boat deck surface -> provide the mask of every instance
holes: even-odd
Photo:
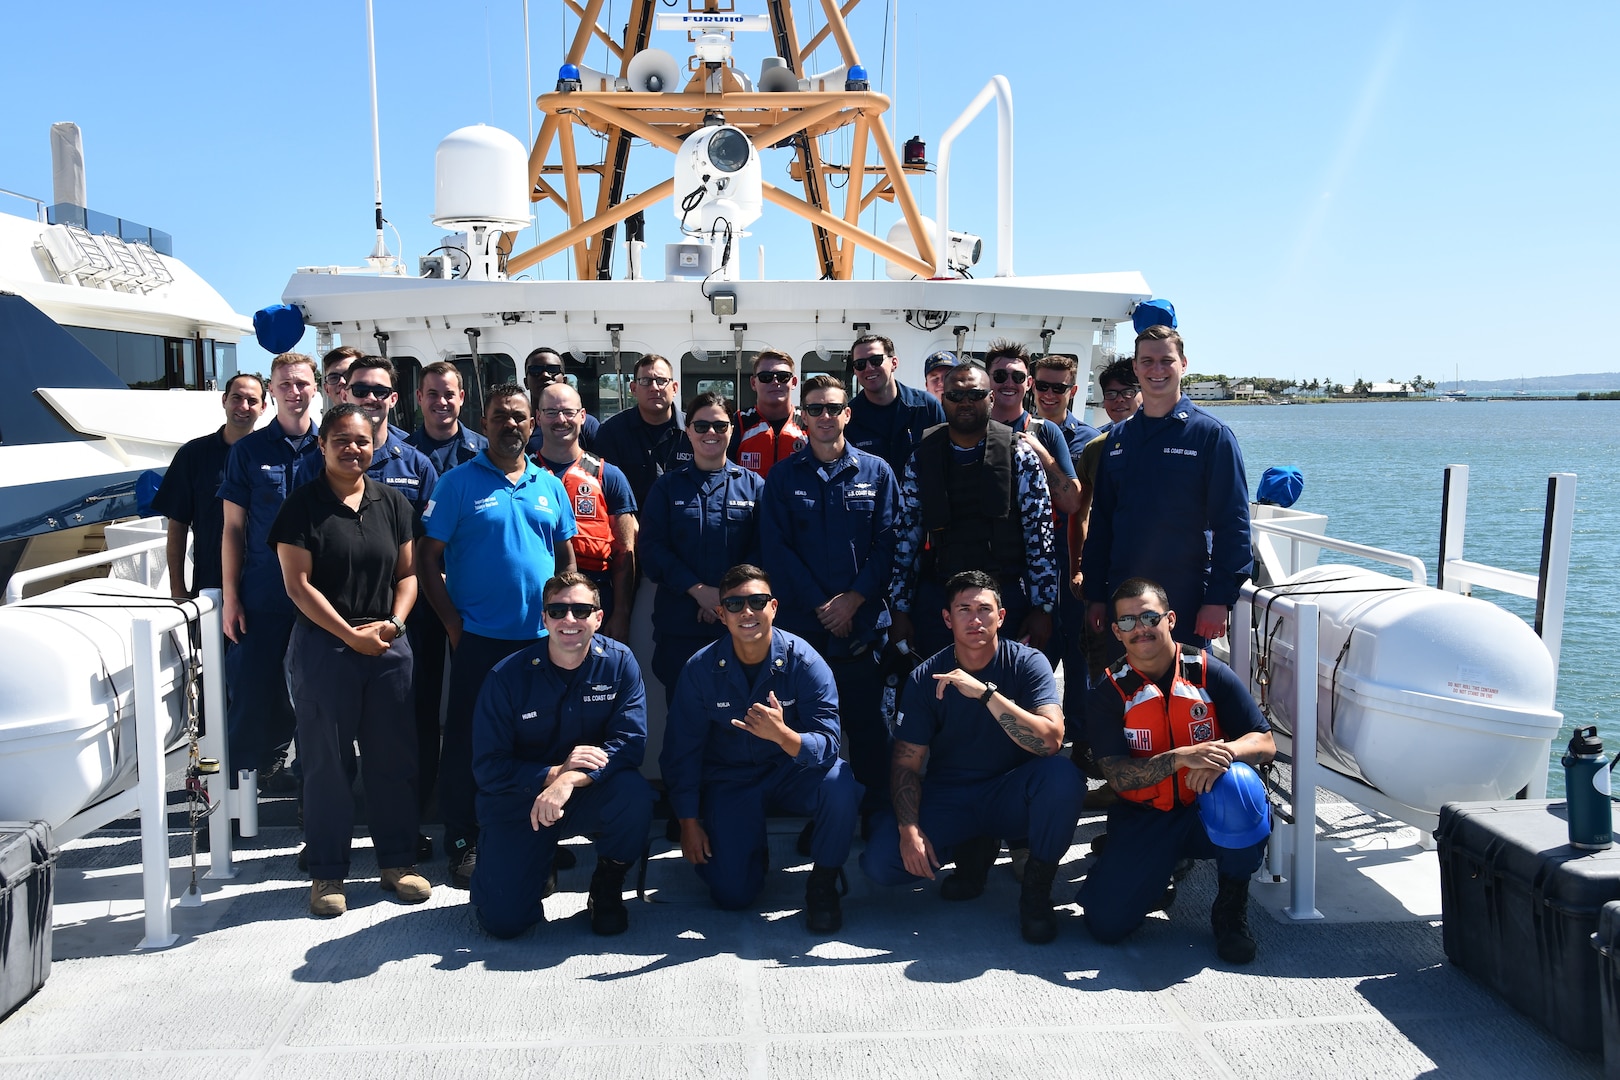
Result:
[[[379,889],[368,839],[357,839],[346,916],[320,921],[306,914],[307,880],[296,869],[297,829],[273,826],[238,851],[240,876],[226,883],[202,881],[203,907],[174,909],[175,948],[141,952],[139,835],[111,828],[64,847],[58,866],[53,970],[46,986],[0,1025],[0,1072],[10,1080],[82,1076],[267,1078],[534,1075],[577,1077],[1120,1077],[1599,1077],[1602,1059],[1566,1047],[1448,962],[1442,953],[1436,856],[1417,847],[1417,832],[1323,793],[1318,905],[1326,920],[1296,923],[1283,914],[1289,885],[1256,882],[1250,919],[1259,959],[1238,969],[1215,958],[1208,920],[1216,876],[1207,862],[1183,882],[1178,902],[1118,947],[1095,944],[1068,903],[1057,943],[1030,947],[1018,937],[1015,884],[1004,854],[982,899],[943,903],[933,887],[878,891],[852,865],[843,931],[824,941],[807,935],[799,912],[808,864],[793,852],[799,821],[772,822],[772,866],[758,914],[717,912],[673,844],[653,842],[646,903],[632,903],[630,932],[604,940],[589,933],[583,898],[593,860],[587,845],[545,906],[549,923],[517,941],[495,941],[478,930],[465,893],[448,887],[442,859],[427,869],[436,890],[428,903],[406,907]],[[1071,901],[1104,816],[1088,812],[1059,874],[1056,897]],[[176,896],[190,880],[183,833],[172,847]]]

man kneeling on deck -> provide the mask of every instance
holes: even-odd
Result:
[[[600,936],[622,933],[629,923],[622,896],[625,873],[644,850],[652,813],[653,791],[639,772],[647,736],[644,687],[640,669],[626,645],[596,634],[604,618],[596,585],[582,573],[570,571],[547,580],[542,592],[545,639],[500,661],[485,680],[475,707],[472,736],[480,832],[478,872],[473,876],[471,898],[482,926],[495,937],[514,937],[545,918],[540,901],[555,888],[554,861],[560,839],[583,834],[593,836],[598,860],[588,893],[591,929]]]
[[[1164,588],[1145,578],[1130,578],[1112,594],[1112,630],[1127,654],[1096,686],[1089,701],[1088,732],[1096,764],[1121,798],[1108,812],[1108,842],[1077,895],[1089,930],[1100,942],[1115,943],[1139,927],[1148,912],[1164,907],[1167,884],[1179,860],[1206,858],[1217,861],[1219,890],[1210,915],[1220,957],[1230,963],[1248,963],[1257,951],[1247,924],[1248,880],[1264,861],[1266,838],[1242,847],[1221,847],[1212,840],[1198,810],[1198,795],[1209,791],[1236,761],[1259,766],[1271,760],[1276,748],[1268,724],[1235,672],[1200,648],[1177,644],[1172,637],[1176,618]]]
[[[829,665],[801,638],[773,627],[777,607],[766,572],[744,563],[730,569],[720,580],[717,613],[729,634],[697,652],[681,670],[668,718],[660,764],[672,807],[680,823],[682,853],[707,883],[716,906],[733,911],[751,906],[762,889],[767,859],[766,815],[772,813],[808,816],[813,819],[812,868],[807,881],[805,908],[808,929],[817,934],[833,933],[842,926],[837,880],[848,854],[864,789],[839,755],[840,730],[837,692]]]
[[[946,584],[944,617],[954,642],[915,669],[901,692],[890,776],[894,811],[874,820],[871,839],[861,859],[862,870],[878,885],[898,885],[936,877],[933,870],[954,859],[957,871],[940,886],[943,899],[964,900],[980,896],[1003,837],[1029,837],[1030,857],[1025,867],[1019,906],[1022,936],[1035,945],[1053,941],[1059,929],[1050,894],[1058,864],[1071,845],[1084,791],[1082,775],[1057,754],[1064,734],[1059,695],[1050,665],[1038,649],[999,636],[1006,615],[996,580],[979,570],[955,574]]]

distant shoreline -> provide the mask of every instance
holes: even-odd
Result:
[[[1282,404],[1327,404],[1440,403],[1443,398],[1418,396],[1414,397],[1290,397],[1280,401],[1227,399],[1195,401],[1194,404],[1206,407],[1233,407],[1264,406]],[[1508,401],[1519,402],[1534,401],[1573,402],[1578,400],[1573,393],[1561,395],[1519,395],[1501,394],[1489,396],[1473,396],[1446,400],[1467,404]],[[1594,396],[1588,400],[1594,402],[1613,400]],[[1595,396],[1607,391],[1588,391]]]

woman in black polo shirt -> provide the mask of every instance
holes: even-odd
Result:
[[[306,855],[313,881],[309,906],[313,915],[342,915],[354,815],[351,746],[358,740],[365,767],[366,805],[383,888],[412,903],[427,899],[431,886],[414,868],[418,826],[416,741],[411,692],[412,658],[403,626],[416,598],[412,547],[414,515],[405,497],[365,475],[373,456],[373,429],[365,413],[352,403],[327,412],[319,432],[325,472],[290,494],[269,532],[282,568],[285,586],[299,613],[286,661],[297,724],[297,753],[303,764]]]

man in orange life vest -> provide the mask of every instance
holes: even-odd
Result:
[[[1220,887],[1210,915],[1220,957],[1230,963],[1248,963],[1256,953],[1247,925],[1248,880],[1265,859],[1265,838],[1245,848],[1218,847],[1209,839],[1196,802],[1237,760],[1256,767],[1272,760],[1276,747],[1268,725],[1238,675],[1203,649],[1179,644],[1171,637],[1176,618],[1163,587],[1140,577],[1124,581],[1112,595],[1112,630],[1127,654],[1095,687],[1088,705],[1088,731],[1097,766],[1121,797],[1108,814],[1108,843],[1088,874],[1077,898],[1092,936],[1105,943],[1117,942],[1137,928],[1149,911],[1166,907],[1166,886],[1179,860],[1207,858],[1216,860]]]
[[[764,478],[772,466],[806,445],[806,434],[793,417],[792,388],[797,385],[792,357],[778,350],[766,348],[753,359],[751,384],[756,396],[756,406],[740,411],[737,416],[728,453],[730,459]]]
[[[540,393],[536,421],[542,444],[535,461],[555,474],[568,492],[578,529],[571,541],[579,570],[597,584],[605,617],[601,632],[618,641],[627,642],[635,585],[636,501],[624,473],[618,467],[582,450],[580,440],[586,416],[579,393],[561,379],[550,382]]]

